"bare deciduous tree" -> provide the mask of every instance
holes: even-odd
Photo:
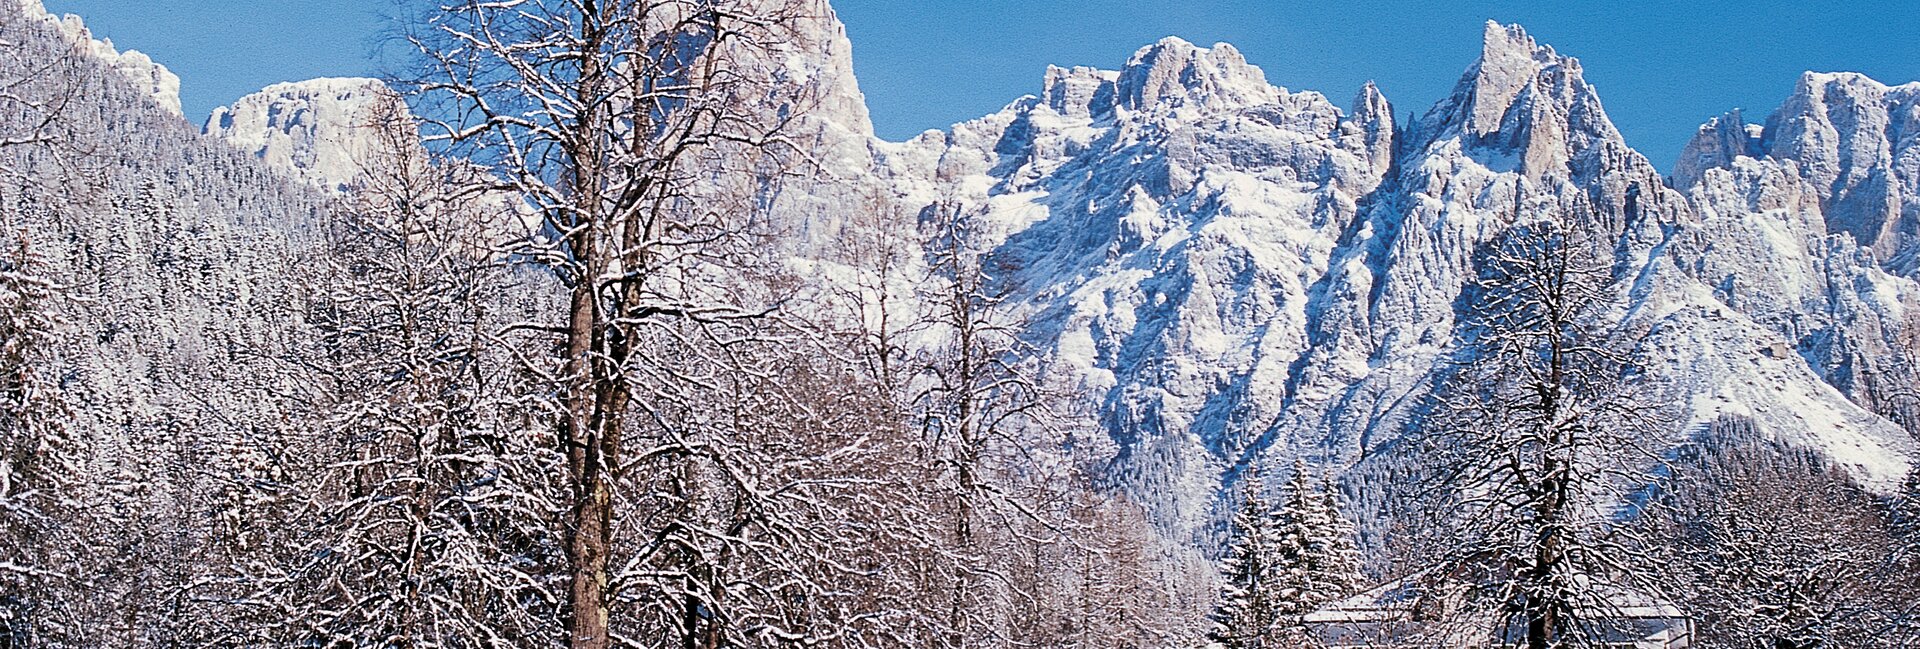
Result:
[[[921,302],[927,310],[920,324],[929,342],[916,352],[912,410],[922,429],[924,457],[934,467],[939,487],[951,506],[942,517],[954,555],[946,616],[949,647],[961,647],[1014,642],[1005,614],[1031,608],[1032,593],[1016,584],[993,559],[1017,551],[996,546],[1008,542],[1020,547],[1062,542],[1056,520],[1046,514],[1045,491],[1022,489],[1035,484],[1018,479],[1039,467],[1024,456],[1042,448],[1032,436],[1047,425],[1046,394],[1021,364],[1028,355],[1016,326],[1001,309],[1005,290],[995,283],[1002,274],[978,237],[973,220],[956,204],[939,204],[930,208],[933,237],[929,278],[923,284]]]
[[[415,88],[438,127],[437,138],[490,168],[496,180],[474,190],[518,195],[539,217],[541,228],[508,251],[554,268],[569,294],[561,337],[555,425],[567,457],[568,511],[565,521],[570,645],[598,649],[615,644],[697,647],[831,635],[831,625],[817,615],[837,592],[820,575],[831,523],[821,493],[842,483],[822,476],[842,439],[822,430],[809,449],[779,442],[783,428],[812,426],[811,419],[779,421],[776,414],[803,414],[775,378],[791,370],[777,351],[805,349],[776,311],[778,288],[753,234],[763,211],[753,178],[781,171],[796,154],[780,141],[781,129],[805,109],[797,88],[783,84],[784,51],[805,19],[825,13],[818,3],[799,0],[528,0],[501,3],[466,0],[435,11],[411,37],[428,69]]]
[[[1748,419],[1727,417],[1713,423],[1691,446],[1683,450],[1642,522],[1652,553],[1674,567],[1682,600],[1699,621],[1697,646],[1716,648],[1812,649],[1871,646],[1910,646],[1920,635],[1913,625],[1911,590],[1919,577],[1900,547],[1891,522],[1868,493],[1818,455],[1765,440]]]
[[[381,96],[361,129],[376,141],[324,249],[318,251],[310,317],[320,338],[308,366],[319,386],[312,456],[289,480],[301,494],[292,522],[301,532],[266,560],[240,566],[250,611],[264,640],[273,643],[470,647],[527,646],[553,642],[558,594],[550,590],[557,553],[558,454],[545,430],[528,424],[540,417],[539,389],[513,359],[517,348],[539,343],[523,333],[496,334],[518,315],[511,302],[522,280],[493,254],[488,234],[510,228],[504,203],[457,192],[477,173],[467,164],[431,159],[399,97]]]
[[[1656,459],[1635,452],[1643,438],[1659,432],[1660,412],[1641,396],[1640,378],[1618,339],[1606,333],[1605,308],[1611,301],[1609,270],[1585,233],[1556,219],[1514,225],[1485,250],[1477,283],[1470,291],[1462,365],[1435,392],[1428,428],[1416,437],[1411,448],[1424,472],[1428,513],[1441,542],[1425,570],[1434,582],[1430,597],[1460,597],[1449,633],[1518,633],[1530,649],[1587,645],[1597,642],[1609,612],[1618,609],[1623,578],[1646,575],[1651,566],[1611,523],[1614,506],[1647,478],[1641,468]],[[1516,620],[1517,632],[1503,620]]]

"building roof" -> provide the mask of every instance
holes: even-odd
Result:
[[[1329,624],[1347,622],[1377,622],[1410,618],[1415,606],[1420,603],[1424,585],[1420,582],[1427,572],[1382,583],[1366,591],[1326,605],[1303,618],[1306,624]],[[1594,588],[1609,602],[1603,606],[1588,607],[1595,617],[1618,619],[1670,619],[1687,617],[1685,612],[1677,606],[1649,595],[1620,586],[1601,583]]]

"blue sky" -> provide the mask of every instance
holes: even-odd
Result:
[[[1920,79],[1920,5],[1914,0],[1811,1],[1807,0],[1351,0],[836,0],[855,45],[856,67],[881,135],[895,140],[991,112],[1022,94],[1036,93],[1046,64],[1118,67],[1136,48],[1171,34],[1199,43],[1233,42],[1277,84],[1296,90],[1319,90],[1343,105],[1366,80],[1377,80],[1404,120],[1442,97],[1476,56],[1482,23],[1489,18],[1523,24],[1540,40],[1578,58],[1629,141],[1665,169],[1702,120],[1740,106],[1759,119],[1781,101],[1803,70],[1852,70],[1895,84]],[[390,0],[44,0],[50,11],[80,13],[97,33],[153,55],[183,76],[185,111],[197,121],[216,106],[276,81],[378,73],[367,54],[384,25],[381,14],[394,6]]]
[[[326,76],[361,76],[379,72],[368,54],[387,23],[381,15],[395,6],[388,0],[42,0],[49,12],[79,14],[96,36],[111,38],[118,48],[144,51],[182,77],[183,110],[197,124],[215,108],[272,83]]]

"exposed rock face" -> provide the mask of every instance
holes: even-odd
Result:
[[[799,116],[784,126],[781,135],[806,151],[772,187],[768,203],[773,214],[794,215],[777,224],[786,230],[798,255],[811,258],[834,257],[833,248],[844,244],[843,230],[849,209],[872,202],[885,184],[874,179],[877,141],[865,100],[853,71],[853,47],[838,17],[823,0],[794,28],[798,37],[781,45],[768,62],[779,70],[774,78],[790,86],[788,92],[776,93],[797,103],[789,108]]]
[[[340,193],[352,185],[385,147],[375,126],[381,106],[394,106],[395,94],[380,80],[357,78],[326,78],[294,83],[276,84],[227,106],[215,109],[205,125],[204,133],[224,139],[274,167],[321,188]]]
[[[1765,140],[1771,144],[1766,154],[1777,159],[1794,161],[1820,194],[1830,233],[1848,233],[1890,262],[1911,264],[1910,260],[1895,258],[1908,251],[1920,229],[1920,197],[1913,189],[1920,180],[1920,84],[1890,88],[1859,74],[1808,74],[1804,76],[1792,97],[1769,119]]]
[[[1639,340],[1638,356],[1658,380],[1678,425],[1659,445],[1682,443],[1697,425],[1729,413],[1750,416],[1769,434],[1820,449],[1882,488],[1904,473],[1914,445],[1903,431],[1848,400],[1847,385],[1807,339],[1900,336],[1859,322],[1887,320],[1918,297],[1911,285],[1859,264],[1856,249],[1826,237],[1820,214],[1830,202],[1808,180],[1752,193],[1739,177],[1795,178],[1798,166],[1709,169],[1759,146],[1755,134],[1732,118],[1714,129],[1690,174],[1721,190],[1682,195],[1621,138],[1577,61],[1536,43],[1519,27],[1488,24],[1482,54],[1449,96],[1397,133],[1387,99],[1369,85],[1344,112],[1318,94],[1275,88],[1230,47],[1201,49],[1173,38],[1143,49],[1118,71],[1049,68],[1041,92],[986,117],[902,144],[877,144],[876,171],[908,205],[945,201],[968,205],[995,241],[1032,341],[1047,353],[1052,372],[1083,388],[1120,448],[1114,477],[1155,503],[1163,520],[1178,529],[1202,523],[1219,488],[1242,470],[1300,458],[1349,467],[1419,423],[1415,404],[1442,371],[1454,344],[1459,295],[1473,276],[1475,249],[1515,221],[1542,218],[1579,219],[1611,238],[1623,308],[1612,324]]]
[[[1818,196],[1827,233],[1849,235],[1858,243],[1871,249],[1882,268],[1909,277],[1920,271],[1920,83],[1889,87],[1857,73],[1805,73],[1788,100],[1767,119],[1764,126],[1743,124],[1737,112],[1707,124],[1685,150],[1676,168],[1675,185],[1684,190],[1699,184],[1703,169],[1731,167],[1739,156],[1790,163]]]
[[[1711,119],[1703,125],[1686,147],[1674,166],[1673,185],[1683,190],[1690,189],[1699,183],[1706,170],[1729,166],[1740,156],[1762,157],[1764,129],[1761,125],[1745,124],[1741,110],[1736,109],[1728,114]]]

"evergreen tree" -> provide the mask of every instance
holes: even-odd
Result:
[[[1322,515],[1321,536],[1315,547],[1317,585],[1316,604],[1325,604],[1356,593],[1365,586],[1365,577],[1361,570],[1361,559],[1356,539],[1357,533],[1354,524],[1345,513],[1346,508],[1339,494],[1337,484],[1331,476],[1323,476],[1319,498]]]
[[[1297,462],[1277,519],[1280,531],[1275,559],[1274,578],[1281,594],[1280,609],[1285,618],[1293,620],[1309,611],[1315,587],[1314,565],[1321,535],[1320,524],[1324,516],[1318,511],[1320,504],[1308,482],[1304,465]]]
[[[56,285],[41,274],[38,261],[23,236],[10,254],[0,260],[0,647],[61,646],[59,637],[74,594],[70,589],[80,576],[74,568],[78,544],[73,537],[79,472],[62,388],[51,365],[52,345],[59,321],[52,308]]]
[[[1278,636],[1295,642],[1302,639],[1300,619],[1322,605],[1353,593],[1361,583],[1352,526],[1341,513],[1338,501],[1327,481],[1318,486],[1311,483],[1305,463],[1297,460],[1286,498],[1278,515],[1278,541],[1272,570],[1280,615]]]
[[[1283,590],[1286,567],[1280,564],[1287,532],[1278,526],[1271,506],[1264,497],[1262,485],[1257,477],[1248,477],[1242,488],[1242,503],[1232,522],[1232,543],[1222,565],[1225,580],[1220,600],[1213,615],[1214,628],[1210,635],[1214,647],[1229,649],[1269,646],[1274,639],[1274,632],[1287,610],[1289,594]]]

